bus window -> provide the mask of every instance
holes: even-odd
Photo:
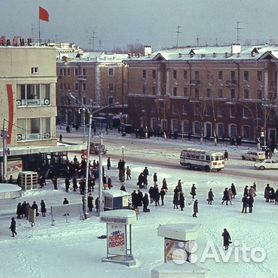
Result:
[[[201,160],[204,160],[204,156],[202,154],[200,157]]]
[[[206,158],[207,161],[210,161],[210,156],[207,155]]]

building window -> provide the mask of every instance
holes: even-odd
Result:
[[[210,98],[211,96],[211,89],[209,88],[207,88],[207,97]]]
[[[79,84],[77,83],[75,83],[75,90],[78,91],[79,89]]]
[[[235,99],[236,98],[235,89],[231,89],[230,92],[230,97],[231,99]]]
[[[218,106],[217,109],[217,117],[223,117],[223,106]]]
[[[152,88],[152,94],[155,95],[156,95],[156,87],[154,85]]]
[[[184,70],[184,79],[187,80],[187,70]]]
[[[244,81],[249,81],[249,72],[248,71],[244,71]]]
[[[86,74],[86,70],[87,69],[83,68],[83,76],[87,75]]]
[[[250,131],[250,126],[243,126],[242,133],[244,139],[250,139],[251,132]]]
[[[109,105],[112,105],[114,102],[114,98],[111,96],[109,96],[108,101]]]
[[[175,70],[173,70],[173,78],[176,79],[177,79],[177,71]]]
[[[237,125],[233,124],[231,124],[229,130],[229,136],[232,138],[236,138],[237,136]]]
[[[113,92],[114,90],[114,84],[113,83],[109,83],[109,92]]]
[[[200,122],[194,122],[193,125],[193,129],[194,135],[200,136],[201,134],[201,127]]]
[[[79,74],[79,69],[77,68],[75,68],[75,76],[78,76]]]
[[[113,68],[109,68],[108,70],[108,74],[109,76],[113,76],[114,74],[114,69]]]
[[[173,132],[178,131],[179,131],[179,123],[177,119],[172,119],[171,122],[171,127]]]
[[[59,75],[62,76],[63,74],[63,69],[61,67],[59,70]]]
[[[68,73],[69,77],[71,74],[71,70],[72,69],[68,68]]]
[[[236,116],[236,110],[234,105],[231,105],[230,108],[230,118],[235,118]]]
[[[219,98],[223,98],[223,89],[218,89],[218,96]]]
[[[262,71],[257,71],[257,81],[261,82],[262,80]]]
[[[177,96],[177,87],[173,87],[173,96]]]
[[[262,99],[262,90],[257,90],[257,99]]]
[[[250,112],[248,108],[244,107],[243,108],[243,118],[248,118],[246,119],[250,118]]]
[[[231,79],[233,82],[236,78],[235,77],[235,71],[231,71]]]
[[[184,87],[184,97],[188,97],[188,88],[186,87]]]
[[[143,85],[143,90],[142,88],[143,91],[144,96],[146,93],[146,87],[147,86]]]
[[[176,113],[176,105],[175,104],[171,104],[171,111],[172,113]]]
[[[66,76],[66,68],[63,68],[63,75]]]
[[[39,68],[37,67],[32,67],[31,70],[31,74],[38,74],[39,72]]]
[[[68,90],[71,90],[71,84],[69,82],[67,88],[68,86]]]
[[[185,104],[183,104],[183,114],[187,114],[187,105]]]
[[[217,126],[217,134],[218,138],[222,138],[224,135],[224,124],[222,123],[218,123]]]
[[[85,91],[86,89],[86,83],[82,83],[82,90]]]
[[[244,89],[244,99],[249,99],[249,90],[248,89]]]
[[[64,85],[63,87],[64,84],[61,82],[59,85],[60,90],[63,90]]]
[[[218,71],[218,78],[219,80],[223,80],[223,71]]]
[[[195,73],[195,80],[199,80],[199,71],[198,71],[193,72]]]
[[[146,70],[143,70],[142,75],[143,78],[146,78]]]
[[[199,98],[199,88],[195,88],[195,98]]]
[[[155,79],[156,79],[156,70],[152,70],[152,78]]]

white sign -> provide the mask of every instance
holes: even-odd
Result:
[[[107,223],[107,237],[108,243],[107,241],[108,247],[108,252],[109,254],[120,255],[126,255],[126,247],[127,249],[126,242],[126,238],[125,225],[123,224]]]

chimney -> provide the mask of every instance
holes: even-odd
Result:
[[[237,54],[241,52],[241,45],[239,44],[232,44],[231,47],[231,55]]]
[[[147,56],[152,54],[152,47],[150,46],[144,46],[144,55]]]

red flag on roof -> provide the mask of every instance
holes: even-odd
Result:
[[[45,21],[47,21],[48,23],[49,19],[49,15],[48,11],[43,8],[39,6],[39,19]]]

